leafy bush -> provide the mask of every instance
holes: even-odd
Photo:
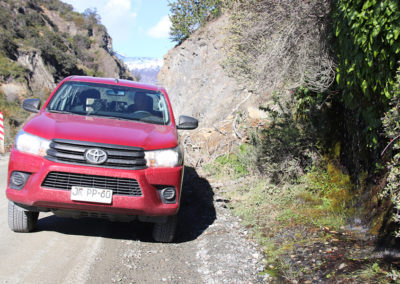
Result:
[[[72,39],[73,48],[77,57],[83,61],[84,60],[86,60],[87,55],[85,54],[88,48],[89,49],[90,47],[92,42],[88,36],[77,34]]]
[[[41,50],[43,58],[47,64],[54,67],[53,74],[57,81],[71,74],[83,74],[83,72],[77,68],[77,59],[71,52],[72,47],[68,41],[59,34],[57,34],[51,31],[46,31],[42,37],[37,37],[34,41],[35,46]]]
[[[5,81],[9,79],[25,80],[25,77],[28,72],[26,68],[19,64],[13,61],[8,58],[3,56],[0,53],[0,81]]]
[[[207,21],[216,17],[220,14],[222,4],[222,0],[205,0],[201,1],[189,0],[178,0],[169,3],[170,10],[171,14],[170,18],[172,23],[170,34],[172,40],[176,42],[180,43],[186,39],[196,30],[201,26],[205,24]]]
[[[263,108],[269,115],[271,121],[267,128],[259,132],[252,135],[250,143],[253,145],[253,154],[248,156],[255,158],[254,164],[258,167],[259,172],[270,177],[274,183],[282,183],[287,182],[292,183],[296,183],[297,179],[305,173],[318,159],[316,144],[318,135],[310,120],[303,118],[303,121],[296,119],[296,100],[293,93],[289,93],[286,101],[282,100],[282,96],[277,95],[273,96],[274,104]]]
[[[379,158],[379,141],[384,142],[378,138],[382,129],[381,118],[388,107],[388,102],[392,98],[396,68],[396,64],[400,59],[400,15],[399,2],[395,0],[385,0],[381,1],[371,0],[362,1],[356,0],[340,0],[336,2],[333,16],[335,28],[335,36],[334,40],[338,63],[336,80],[341,94],[340,98],[344,105],[342,125],[343,138],[348,146],[346,154],[350,159],[349,168],[355,168],[361,164],[369,170],[374,167]],[[351,145],[358,148],[357,152],[352,151]]]
[[[0,53],[6,56],[11,59],[15,60],[16,58],[17,50],[18,46],[15,42],[10,33],[6,31],[2,32],[0,32]]]
[[[340,87],[344,90],[345,94],[343,98],[346,104],[353,107],[360,104],[358,100],[362,97],[363,101],[380,103],[385,102],[391,98],[393,89],[396,64],[400,57],[400,41],[398,40],[400,33],[400,13],[398,1],[394,0],[377,1],[373,0],[362,1],[354,0],[338,0],[337,9],[335,14],[336,36],[338,47],[338,57],[339,63],[337,77],[337,81]],[[371,107],[368,111],[374,111]]]
[[[383,124],[384,124],[386,135],[390,140],[390,144],[393,145],[393,156],[390,162],[388,167],[389,173],[387,180],[387,184],[384,191],[381,195],[390,197],[390,198],[394,205],[393,220],[397,225],[397,230],[395,233],[397,238],[400,238],[400,166],[400,139],[399,141],[400,135],[400,74],[398,74],[396,78],[396,83],[391,101],[391,108],[386,114],[383,120]],[[387,148],[390,154],[392,151],[388,148]],[[398,71],[400,73],[400,67]]]

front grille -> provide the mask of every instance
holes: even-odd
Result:
[[[42,183],[42,187],[63,190],[71,190],[72,186],[78,186],[95,188],[104,189],[109,189],[113,191],[113,195],[117,195],[140,196],[142,195],[141,189],[136,179],[121,178],[111,177],[106,176],[88,175],[72,173],[60,172],[50,172]]]
[[[61,139],[53,139],[50,144],[50,148],[47,152],[45,158],[51,161],[72,164],[78,164],[90,166],[137,170],[146,168],[146,161],[144,158],[144,149],[137,147],[133,147],[117,145],[78,141]],[[101,164],[92,164],[85,159],[85,152],[95,148],[101,149],[107,153],[107,160]]]

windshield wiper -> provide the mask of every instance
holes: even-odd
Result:
[[[48,110],[49,112],[54,113],[70,114],[71,114],[73,113],[69,111],[55,110]]]
[[[145,117],[140,119],[139,120],[139,121],[147,123],[161,125],[165,125],[165,123],[159,119],[154,117]]]
[[[105,118],[113,119],[122,120],[131,120],[131,119],[120,117],[113,116],[102,114],[95,113],[91,112],[90,112],[85,115],[90,116]]]

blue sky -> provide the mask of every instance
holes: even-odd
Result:
[[[126,56],[155,57],[161,59],[174,44],[170,41],[169,37],[170,21],[168,15],[169,13],[168,0],[66,0],[62,0],[63,2],[71,4],[76,11],[81,12],[88,8],[96,8],[99,15],[100,15],[102,24],[106,26],[108,32],[113,40],[113,46],[114,50]]]

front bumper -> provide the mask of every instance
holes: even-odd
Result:
[[[141,170],[126,170],[56,163],[41,157],[20,152],[13,149],[10,156],[8,175],[9,182],[12,171],[18,171],[30,173],[29,179],[21,190],[12,189],[8,184],[6,192],[7,198],[19,204],[31,207],[36,207],[42,210],[64,210],[101,212],[113,214],[147,216],[165,216],[177,214],[179,208],[183,171],[183,167],[165,168],[149,168]],[[49,172],[61,172],[122,178],[135,179],[139,184],[142,192],[142,196],[113,195],[112,204],[105,204],[75,201],[71,201],[71,194],[69,190],[54,189],[42,187],[42,184]],[[157,189],[159,185],[170,186],[176,188],[176,203],[170,204],[163,203]]]

